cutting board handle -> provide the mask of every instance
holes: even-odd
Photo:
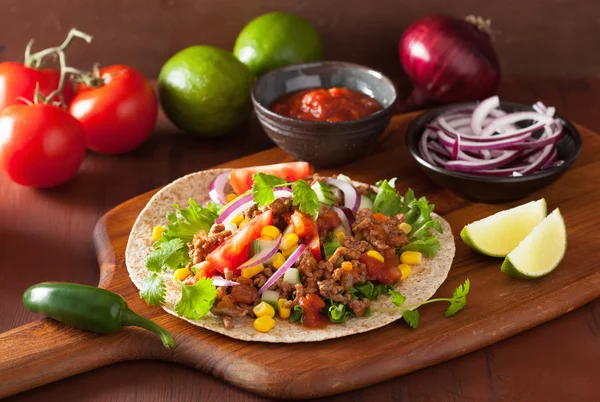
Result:
[[[123,353],[118,353],[131,342],[121,342],[128,335],[124,332],[108,336],[70,328],[50,319],[45,319],[25,325],[0,334],[0,399],[25,390],[119,361],[127,359]]]

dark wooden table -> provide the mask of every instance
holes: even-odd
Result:
[[[90,234],[97,219],[114,206],[134,196],[167,183],[185,174],[271,147],[271,143],[253,119],[228,138],[217,140],[206,140],[179,133],[162,118],[157,133],[140,149],[126,156],[110,157],[88,154],[80,173],[74,180],[58,189],[42,191],[21,188],[0,176],[0,241],[3,257],[0,272],[0,333],[39,318],[24,309],[21,303],[22,292],[30,285],[41,281],[54,280],[97,284],[98,270]],[[457,359],[390,381],[361,390],[333,397],[327,400],[478,401],[600,401],[600,388],[597,381],[600,370],[600,299],[565,316],[507,340]],[[66,400],[89,401],[134,401],[211,400],[252,401],[264,399],[237,389],[187,367],[162,362],[134,361],[106,367],[14,396],[9,401],[43,401]],[[520,78],[505,80],[500,91],[501,99],[530,103],[539,100],[557,107],[559,113],[600,133],[600,78]]]

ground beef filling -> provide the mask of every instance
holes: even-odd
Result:
[[[225,227],[221,224],[214,224],[209,234],[204,231],[201,231],[195,234],[189,249],[189,254],[191,261],[191,265],[197,264],[204,261],[207,255],[219,246],[227,237],[231,235],[231,231],[225,229]]]
[[[355,223],[351,226],[355,237],[364,240],[380,253],[390,248],[397,248],[409,243],[405,232],[397,228],[398,224],[404,222],[405,218],[403,214],[398,214],[394,217],[383,219],[373,214],[371,210],[367,209],[362,209],[357,212]]]

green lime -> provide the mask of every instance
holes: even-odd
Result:
[[[507,256],[502,265],[501,270],[510,275],[523,278],[537,278],[546,275],[554,270],[562,260],[565,254],[567,245],[567,236],[565,223],[558,208],[549,215]]]
[[[272,12],[260,16],[254,19],[243,28],[236,41],[233,54],[256,75],[261,75],[273,69],[288,65],[320,60],[322,56],[322,43],[319,33],[311,23],[300,17],[292,14],[281,12]]]
[[[502,211],[488,217],[465,226],[461,231],[460,235],[467,245],[483,254],[496,257],[505,257],[518,246],[521,241],[543,220],[547,212],[547,207],[544,199],[530,202],[514,208]]]
[[[252,110],[250,94],[254,79],[250,71],[229,52],[210,46],[193,46],[182,50],[170,58],[162,68],[158,81],[158,89],[161,105],[169,119],[178,127],[184,131],[211,136],[218,136],[231,130],[248,118]]]

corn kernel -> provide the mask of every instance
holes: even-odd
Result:
[[[237,195],[233,193],[231,193],[226,196],[226,201],[229,203],[236,199],[237,197]]]
[[[244,219],[242,215],[237,215],[239,216],[234,217],[231,222],[237,226],[239,226]]]
[[[411,265],[420,265],[422,260],[422,255],[420,252],[412,251],[405,251],[400,255],[400,259],[401,263]]]
[[[190,275],[191,275],[191,271],[187,268],[181,268],[176,270],[174,275],[178,280],[182,281]]]
[[[155,241],[159,240],[162,236],[164,229],[162,226],[155,226],[153,229],[152,233],[152,237]]]
[[[264,270],[264,268],[263,264],[259,264],[257,265],[245,268],[242,268],[241,272],[241,276],[245,278],[251,278],[260,273]]]
[[[345,239],[345,233],[341,230],[335,230],[333,233],[342,245]]]
[[[273,317],[275,315],[275,311],[273,307],[268,303],[262,301],[252,309],[256,317],[260,317],[265,316]]]
[[[257,331],[265,333],[270,331],[274,326],[275,322],[272,317],[268,316],[263,316],[256,319],[255,320],[253,324],[254,327]]]
[[[412,270],[410,266],[411,265],[403,264],[399,264],[398,267],[402,274],[401,279],[403,280],[407,278],[411,275]]]
[[[384,262],[384,257],[378,252],[374,250],[368,250],[366,254],[370,257],[376,259],[381,262]]]
[[[291,313],[291,309],[285,307],[287,300],[283,298],[279,298],[277,303],[279,315],[281,319],[287,319],[290,317]]]
[[[241,228],[247,224],[247,223],[251,221],[250,220],[249,218],[244,218],[237,227]]]
[[[299,236],[294,233],[290,233],[283,236],[280,247],[281,250],[287,250],[295,246],[299,241]]]
[[[289,257],[299,246],[297,243],[290,248],[286,250],[282,250],[281,253],[285,258]]]
[[[261,238],[266,237],[269,239],[273,240],[277,238],[280,234],[280,230],[277,227],[270,225],[263,227],[260,234]]]
[[[285,263],[286,259],[282,254],[282,253],[279,252],[273,257],[272,264],[275,269],[278,269]]]
[[[342,270],[348,272],[352,272],[352,267],[353,269],[352,263],[348,261],[344,261],[343,263],[342,261],[341,268]]]
[[[401,223],[400,222],[397,226],[398,229],[403,231],[407,234],[409,234],[411,232],[412,228],[413,227],[409,224],[405,222]]]

